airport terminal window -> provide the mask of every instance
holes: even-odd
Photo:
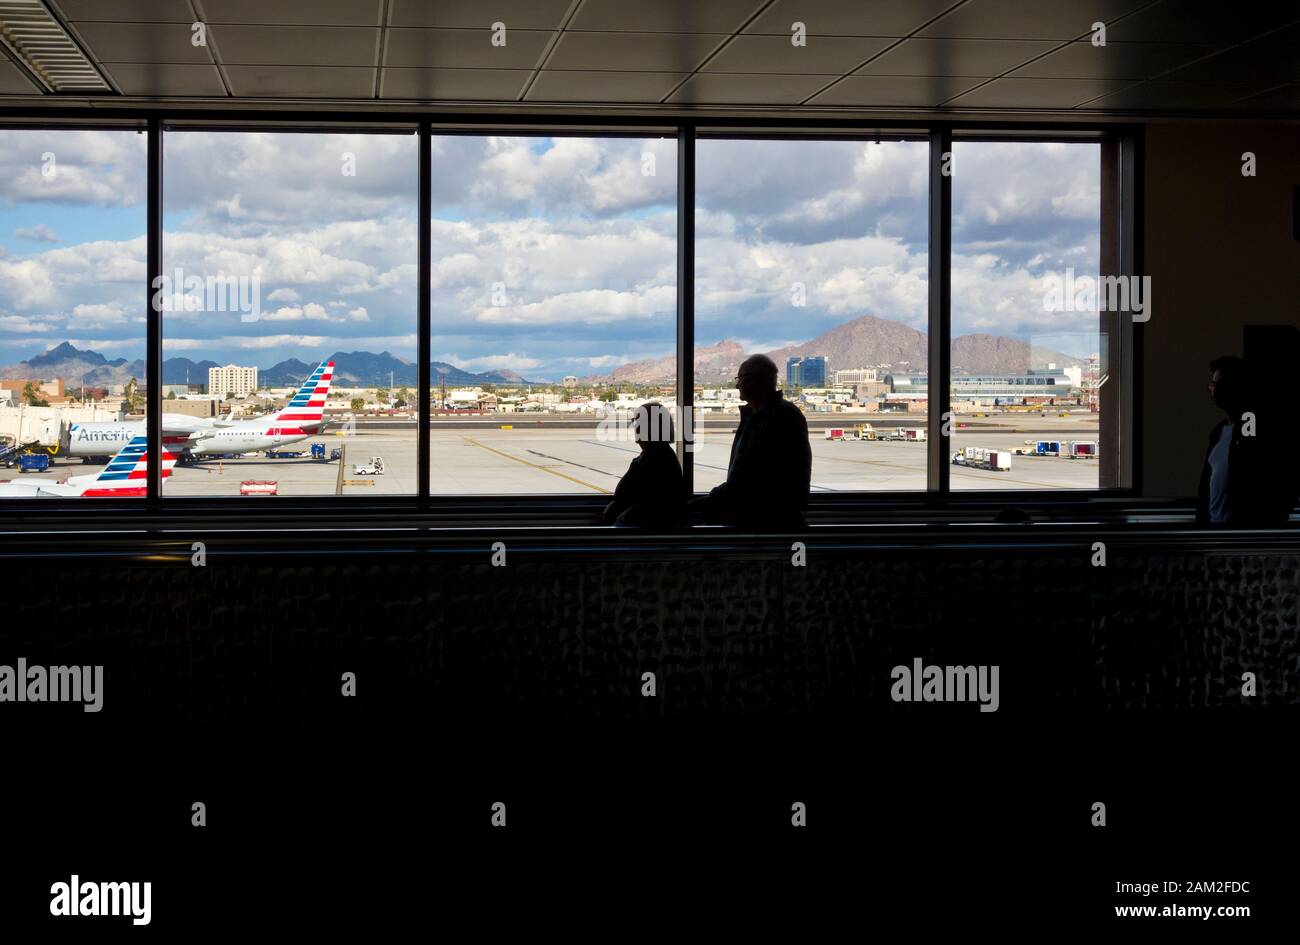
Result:
[[[146,276],[146,136],[134,130],[0,130],[0,498],[135,498],[145,493],[146,319],[143,288]]]
[[[694,486],[703,492],[724,481],[740,403],[734,383],[738,365],[748,354],[765,353],[778,363],[778,386],[804,411],[812,440],[812,495],[848,491],[895,492],[925,490],[927,483],[926,403],[914,396],[915,376],[926,372],[928,353],[928,143],[924,141],[849,141],[709,138],[697,142]]]
[[[652,399],[677,408],[677,144],[675,136],[432,134],[430,180],[419,181],[418,135],[397,127],[373,134],[168,129],[164,134],[162,278],[150,291],[161,311],[162,377],[146,378],[146,136],[136,130],[0,130],[7,173],[0,203],[0,497],[142,495],[146,462],[137,455],[151,381],[161,385],[165,497],[416,495],[418,408],[429,398],[430,495],[608,495],[636,453],[627,424],[635,407]],[[929,449],[950,463],[951,491],[1089,491],[1117,481],[1106,464],[1119,457],[1117,386],[1115,304],[1141,311],[1144,286],[1100,277],[1116,260],[1105,175],[1116,153],[1102,138],[1059,142],[960,140],[953,146],[951,443],[928,442],[928,141],[915,139],[856,140],[703,136],[696,143],[693,485],[702,492],[723,481],[739,406],[734,377],[744,356],[763,351],[777,361],[780,385],[809,419],[814,493],[910,494],[926,489]],[[430,388],[418,387],[418,209],[422,182],[431,199]]]
[[[163,447],[180,461],[162,490],[166,496],[321,495],[413,495],[416,491],[418,138],[414,133],[334,134],[174,130],[164,134],[164,224],[162,282],[156,287],[163,323]]]
[[[959,142],[954,143],[952,170],[952,312],[950,396],[953,421],[951,490],[1094,490],[1099,487],[1100,389],[1110,372],[1108,347],[1098,310],[1101,258],[1101,145],[1096,142]],[[924,398],[926,378],[912,381]]]
[[[637,452],[627,420],[635,406],[653,399],[675,407],[677,142],[671,137],[506,137],[487,135],[435,135],[432,142],[431,494],[610,494]]]

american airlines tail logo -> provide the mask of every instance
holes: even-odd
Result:
[[[274,426],[267,432],[271,435],[289,435],[316,431],[302,429],[303,424],[319,424],[323,417],[323,412],[335,368],[334,361],[324,361],[317,367],[284,409],[276,413],[272,418],[275,424],[287,424],[287,426]]]
[[[91,497],[121,497],[145,495],[148,475],[148,454],[146,436],[135,436],[116,454],[81,495]],[[163,447],[161,477],[166,478],[170,476],[176,463],[176,456]]]

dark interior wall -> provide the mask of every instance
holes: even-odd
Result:
[[[1300,184],[1300,124],[1239,124],[1152,124],[1145,131],[1144,272],[1152,277],[1152,319],[1136,328],[1143,336],[1141,451],[1143,464],[1143,494],[1149,497],[1193,497],[1210,428],[1220,416],[1207,399],[1208,361],[1222,354],[1243,354],[1243,325],[1300,324],[1300,243],[1293,235],[1293,188]],[[1256,177],[1242,176],[1244,151],[1256,156]]]
[[[792,567],[789,553],[746,556],[660,557],[621,553],[592,558],[521,552],[503,569],[463,558],[425,557],[298,560],[273,556],[213,558],[207,566],[115,564],[49,559],[11,563],[15,586],[77,587],[57,602],[16,595],[9,615],[5,663],[21,655],[32,665],[105,665],[105,716],[144,733],[180,723],[212,730],[298,718],[364,717],[387,732],[436,719],[448,730],[508,729],[544,721],[853,719],[867,714],[916,711],[891,700],[891,668],[921,658],[928,664],[1001,666],[1001,718],[1032,720],[1045,711],[1285,704],[1300,690],[1300,640],[1296,633],[1300,556],[1293,548],[1258,554],[1152,553],[1108,540],[1109,563],[1095,568],[1087,535],[1075,547],[1044,551],[974,544],[965,550],[850,552],[809,544],[807,566]],[[353,703],[339,697],[343,672],[355,672],[366,697]],[[1241,673],[1258,675],[1258,697],[1242,700]],[[642,697],[642,672],[657,673],[658,698]]]

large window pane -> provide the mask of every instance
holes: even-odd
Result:
[[[780,387],[805,411],[812,440],[812,492],[921,490],[926,488],[926,404],[909,397],[894,381],[926,369],[928,340],[928,144],[910,141],[707,140],[697,142],[695,397],[697,409],[694,487],[703,492],[725,480],[730,444],[740,415],[734,380],[739,363],[749,354],[765,353],[778,363]]]
[[[235,495],[266,491],[281,495],[413,494],[416,490],[416,404],[418,140],[414,133],[361,135],[168,131],[164,140],[163,332],[164,441],[182,460],[166,490],[169,495]]]
[[[650,399],[675,408],[676,270],[676,141],[668,138],[435,136],[433,142],[431,491],[435,494],[610,494],[638,450],[617,418]]]
[[[145,353],[146,343],[146,137],[136,131],[0,130],[0,497],[139,497],[145,490],[144,436],[146,401]]]
[[[1101,262],[1101,145],[1097,143],[956,142],[953,153],[953,186],[951,395],[953,415],[951,489],[1035,490],[1096,489],[1099,483],[1099,391],[1110,370],[1095,295]]]

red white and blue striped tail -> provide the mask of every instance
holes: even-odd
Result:
[[[132,438],[89,483],[81,496],[122,497],[146,495],[148,471],[148,454],[146,437],[141,435]],[[176,463],[176,456],[163,446],[161,478],[169,478]]]
[[[314,433],[322,421],[325,403],[333,376],[335,365],[333,361],[323,361],[312,373],[286,407],[274,415],[272,419],[278,424],[282,424],[281,431],[286,432],[293,428],[299,428],[299,432],[306,434]]]

